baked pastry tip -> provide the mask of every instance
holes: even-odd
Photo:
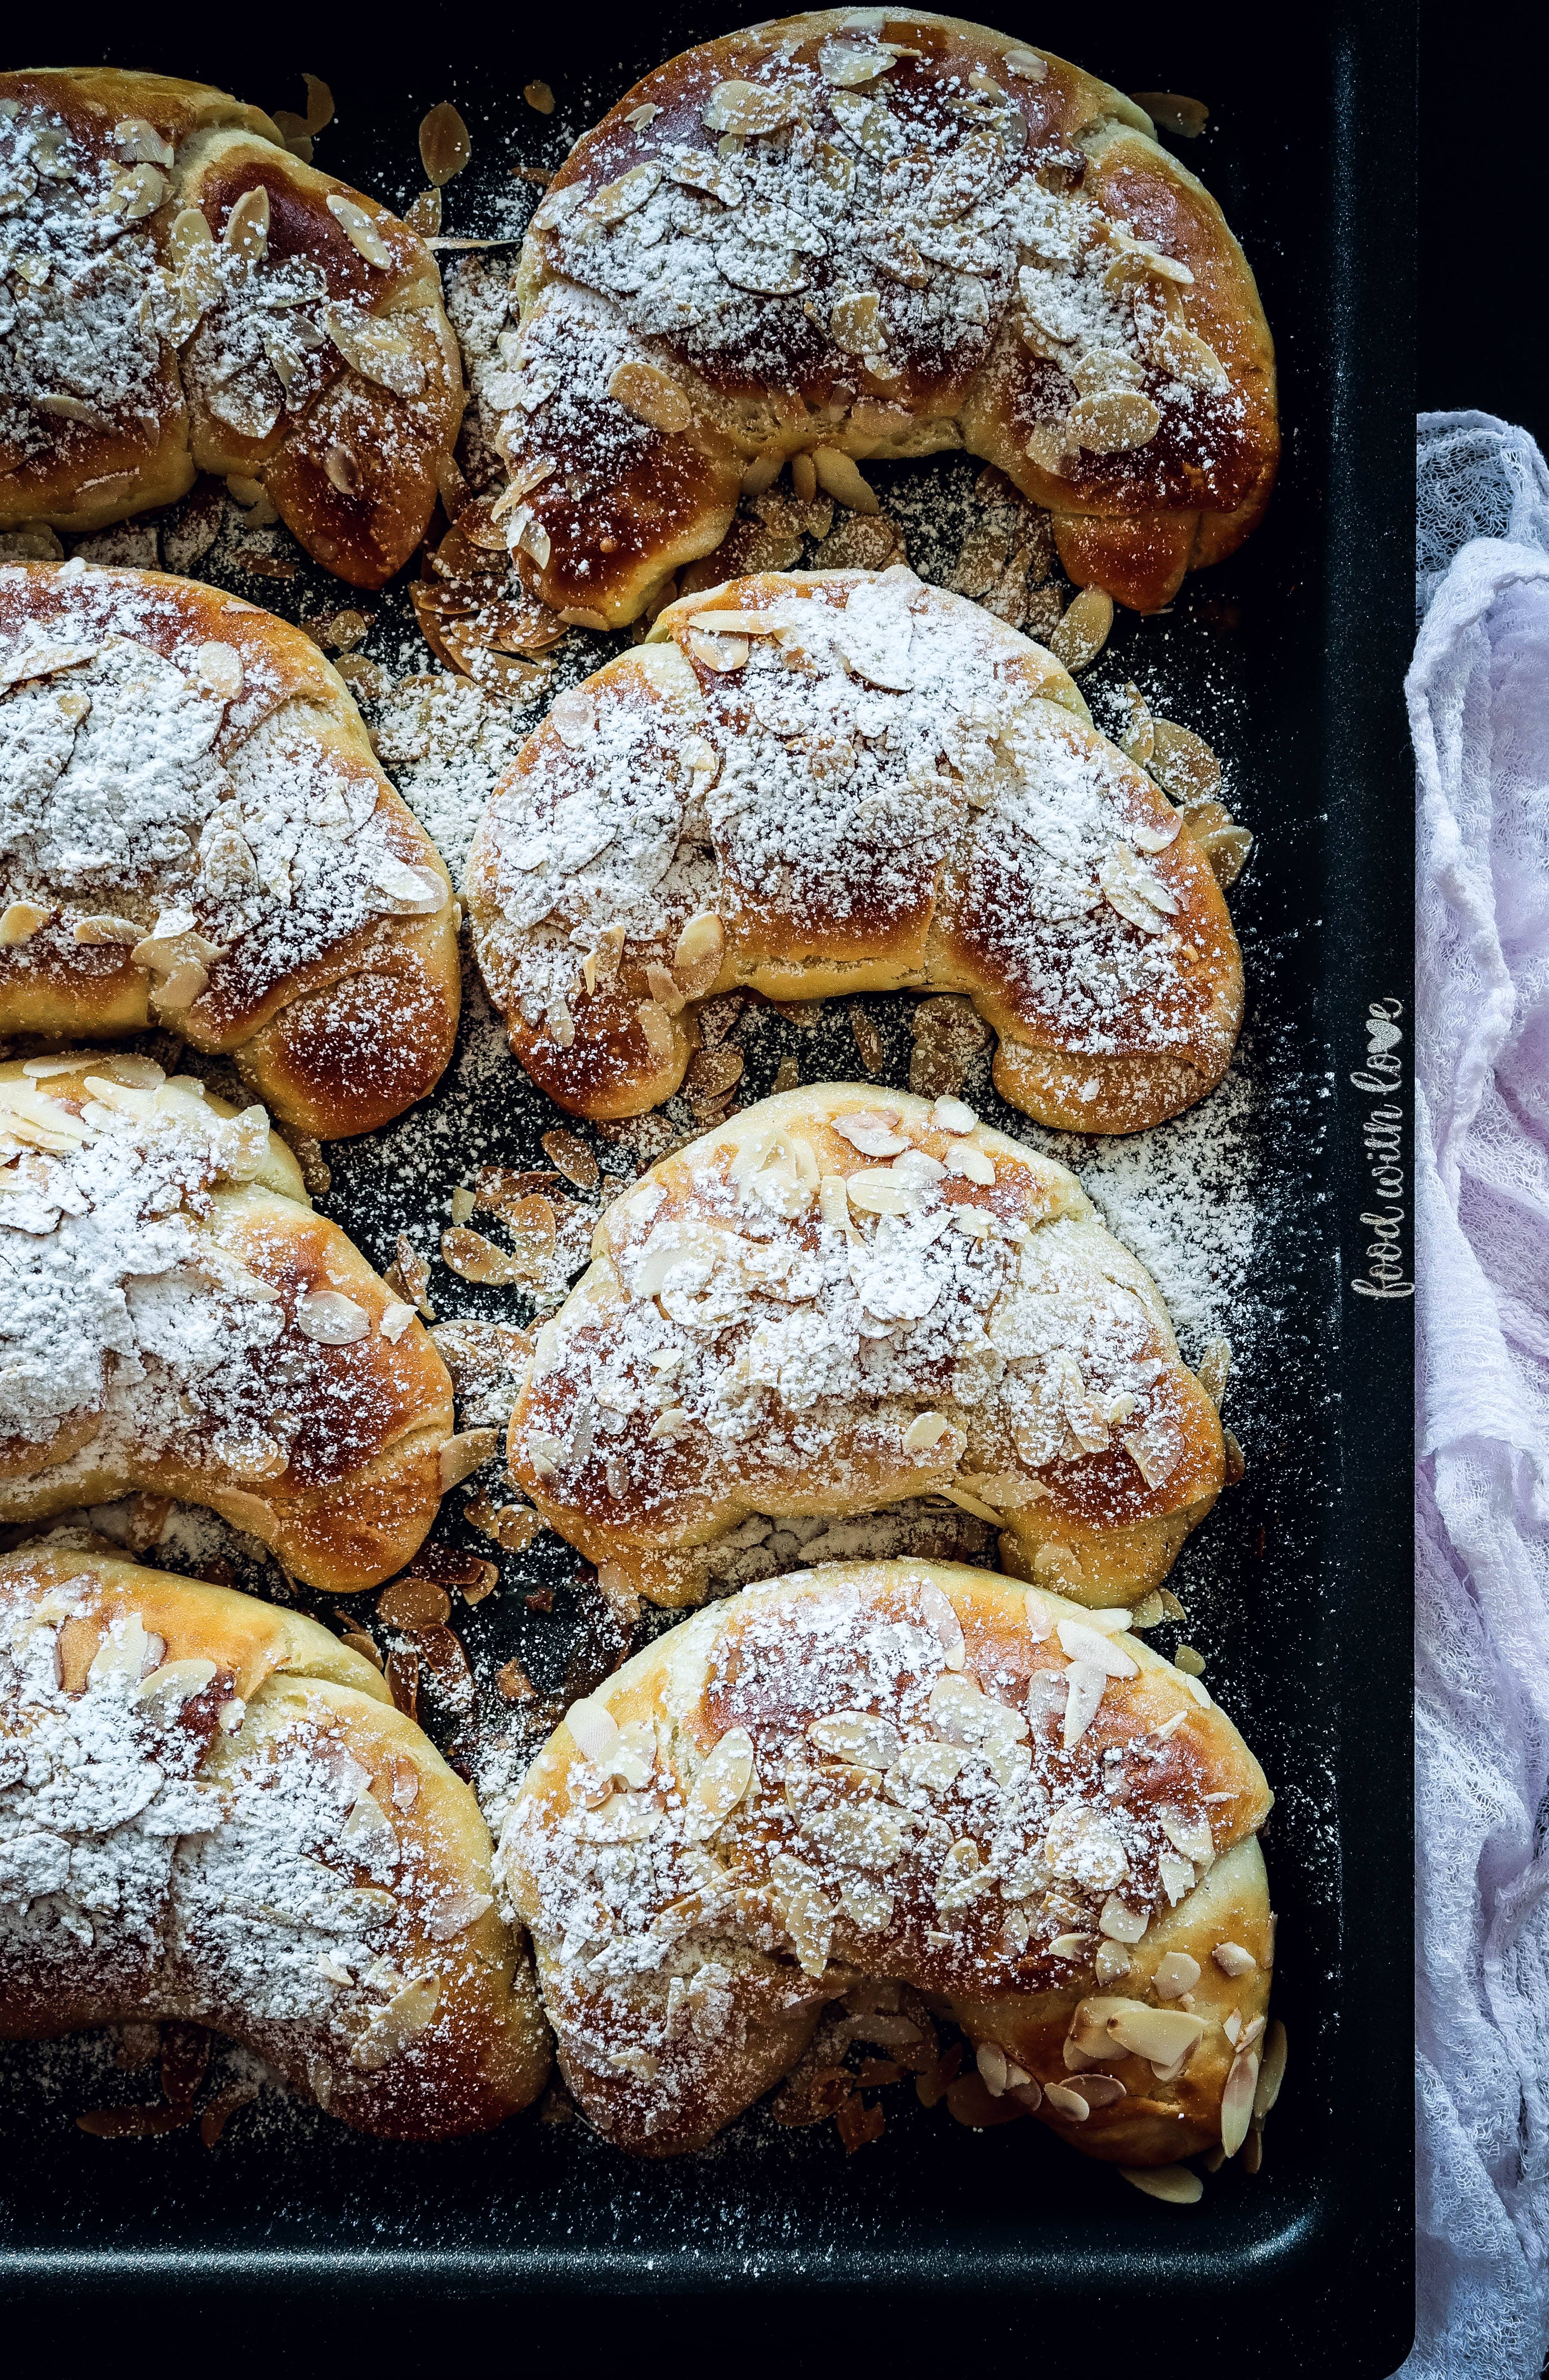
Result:
[[[0,1032],[109,1039],[161,1024],[204,1054],[228,1054],[250,1087],[285,1122],[321,1139],[375,1130],[432,1088],[452,1055],[459,1010],[458,911],[444,864],[379,766],[349,688],[302,631],[220,589],[147,571],[92,568],[79,562],[0,564]]]

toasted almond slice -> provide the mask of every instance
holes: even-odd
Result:
[[[370,1318],[357,1303],[341,1293],[327,1289],[307,1293],[296,1302],[295,1326],[305,1338],[328,1345],[349,1344],[365,1337],[370,1330]]]
[[[500,1443],[501,1433],[493,1428],[482,1427],[463,1431],[445,1439],[441,1446],[439,1463],[442,1491],[444,1495],[495,1454]]]
[[[979,1186],[993,1186],[997,1179],[996,1168],[992,1160],[976,1143],[964,1139],[958,1142],[948,1150],[945,1161],[948,1174],[965,1178]]]
[[[881,509],[877,496],[852,458],[833,447],[820,447],[814,451],[813,461],[818,486],[827,493],[853,511],[866,515],[877,515]]]
[[[226,643],[212,640],[200,643],[194,655],[194,676],[200,686],[224,701],[236,699],[241,694],[244,679],[242,657],[237,649]]]
[[[261,260],[267,247],[271,212],[269,191],[260,185],[243,193],[233,206],[223,233],[223,245],[235,255],[244,258],[252,265]],[[176,220],[181,225],[185,214],[198,211],[186,209]]]
[[[418,134],[421,161],[430,182],[438,189],[466,167],[471,155],[471,139],[466,123],[455,106],[444,100],[430,110],[422,121]]]
[[[919,1192],[915,1186],[889,1170],[866,1168],[849,1176],[846,1186],[851,1205],[865,1212],[901,1215],[915,1211],[919,1204]]]
[[[386,269],[392,262],[392,251],[382,237],[375,218],[360,203],[340,192],[330,192],[326,200],[327,207],[352,245],[369,264],[379,270]]]
[[[673,954],[673,973],[688,998],[699,999],[707,993],[719,974],[723,961],[726,940],[724,926],[719,914],[712,910],[698,913],[686,922],[678,939]]]
[[[141,941],[143,929],[132,921],[109,914],[97,914],[78,918],[73,929],[73,937],[77,942],[88,945],[119,944],[136,946]]]
[[[1187,2205],[1198,2203],[1203,2196],[1203,2182],[1198,2175],[1181,2164],[1141,2168],[1120,2167],[1119,2170],[1126,2180],[1144,2193],[1170,2204]]]
[[[1277,2100],[1283,2081],[1287,2058],[1287,2038],[1285,2025],[1277,2018],[1268,2027],[1265,2041],[1262,2069],[1255,2091],[1252,2120],[1255,2126],[1261,2126]]]
[[[1153,752],[1147,763],[1149,773],[1174,797],[1189,806],[1213,797],[1220,785],[1222,773],[1219,759],[1208,745],[1191,731],[1171,721],[1158,719],[1154,722],[1155,736]]]
[[[754,1775],[754,1743],[746,1730],[737,1727],[721,1737],[702,1765],[687,1799],[690,1835],[712,1832],[728,1817],[746,1793]]]
[[[609,395],[636,419],[667,434],[677,434],[688,430],[693,419],[693,407],[686,393],[675,380],[651,363],[637,361],[625,361],[615,370],[609,382]]]
[[[585,226],[611,227],[646,205],[663,177],[660,161],[651,160],[636,164],[615,180],[599,188],[587,204],[584,220]],[[577,218],[578,227],[584,219]]]
[[[145,118],[129,116],[119,120],[114,127],[113,139],[121,154],[131,162],[146,162],[170,168],[175,161],[175,152],[165,139]]]
[[[953,1426],[946,1415],[935,1411],[928,1411],[916,1415],[903,1433],[903,1447],[906,1453],[912,1454],[927,1451],[939,1444],[942,1439],[952,1435]]]
[[[793,87],[778,88],[733,79],[718,85],[702,111],[702,121],[709,131],[749,139],[774,131],[792,119],[797,111],[799,94]]]
[[[734,673],[746,665],[750,649],[746,637],[713,635],[691,626],[685,633],[684,641],[691,656],[706,667],[720,674]]]
[[[1081,399],[1070,414],[1070,431],[1077,445],[1098,455],[1131,451],[1144,446],[1154,438],[1160,424],[1160,409],[1151,398],[1132,389],[1109,388]]]
[[[664,1009],[653,1001],[638,1003],[636,1016],[644,1035],[652,1062],[659,1068],[666,1066],[672,1062],[676,1045],[673,1037],[671,1024]]]
[[[1223,2093],[1221,2104],[1221,2143],[1228,2158],[1235,2155],[1246,2140],[1253,2119],[1260,2067],[1258,2053],[1247,2048],[1234,2058]]]
[[[771,612],[722,610],[710,610],[695,614],[688,624],[690,627],[704,633],[730,637],[753,638],[776,635],[783,625],[779,615]]]
[[[1047,650],[1071,672],[1086,666],[1101,651],[1112,626],[1114,612],[1113,598],[1103,589],[1090,586],[1076,596],[1047,639]]]
[[[1194,1989],[1200,1979],[1201,1970],[1198,1962],[1187,1953],[1175,1951],[1165,1954],[1155,1971],[1153,1984],[1158,1998],[1164,2001],[1179,1999]]]
[[[14,947],[26,942],[48,921],[52,912],[31,901],[12,902],[0,917],[0,947]]]
[[[1106,1669],[1083,1661],[1073,1661],[1066,1671],[1068,1693],[1062,1729],[1063,1746],[1068,1752],[1081,1740],[1098,1710],[1108,1681]]]
[[[1062,1648],[1071,1661],[1089,1665],[1103,1672],[1107,1676],[1120,1679],[1134,1677],[1138,1672],[1138,1664],[1105,1634],[1073,1616],[1062,1618],[1058,1621],[1056,1632]]]

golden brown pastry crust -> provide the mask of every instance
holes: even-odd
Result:
[[[1090,1606],[1135,1603],[1160,1582],[1222,1487],[1225,1453],[1217,1410],[1180,1357],[1164,1305],[1145,1269],[1106,1232],[1073,1175],[957,1110],[860,1085],[793,1090],[751,1107],[654,1166],[598,1223],[592,1266],[540,1334],[509,1427],[511,1473],[549,1523],[603,1569],[605,1585],[672,1605],[701,1600],[708,1587],[708,1554],[754,1516],[855,1516],[923,1496],[947,1497],[1001,1527],[1002,1562]]]
[[[378,764],[351,694],[330,662],[301,631],[221,589],[154,573],[38,563],[0,565],[0,1032],[111,1038],[165,1022],[200,1051],[232,1055],[244,1077],[284,1121],[322,1139],[374,1130],[432,1088],[452,1055],[460,1003],[456,905],[443,862]],[[103,916],[138,928],[149,945],[165,913],[178,912],[195,939],[203,990],[175,972],[182,944],[136,959],[136,938],[113,939],[91,921]]]
[[[947,2002],[998,2084],[1010,2062],[1025,2106],[1086,2154],[1134,2166],[1169,2163],[1220,2141],[1222,2095],[1239,2054],[1254,2061],[1267,2006],[1274,1935],[1257,1834],[1272,1799],[1256,1759],[1204,1691],[1128,1633],[1098,1633],[1064,1599],[950,1564],[842,1564],[750,1587],[658,1638],[570,1713],[529,1773],[503,1831],[496,1865],[533,1937],[541,1986],[565,2077],[591,2123],[619,2144],[656,2156],[699,2147],[796,2064],[828,2004],[878,1978]],[[1161,2012],[1187,2052],[1176,2071],[1107,2034],[1110,2019],[1139,2040]],[[1068,1744],[1066,1713],[1074,1695],[1092,1714]],[[1226,1944],[1248,1955],[1233,1975],[1214,1956]],[[1117,1676],[1093,1671],[1091,1637]]]
[[[345,1594],[374,1585],[404,1566],[430,1529],[442,1490],[442,1450],[455,1429],[451,1379],[430,1337],[335,1225],[311,1211],[294,1159],[254,1108],[236,1135],[224,1128],[236,1111],[188,1078],[146,1088],[148,1062],[89,1053],[0,1067],[0,1232],[25,1283],[9,1306],[10,1370],[40,1365],[32,1269],[69,1297],[92,1283],[79,1320],[55,1326],[84,1345],[89,1326],[99,1354],[76,1393],[52,1393],[47,1377],[20,1390],[0,1442],[0,1524],[24,1523],[142,1488],[212,1508],[266,1545],[303,1581]],[[167,1301],[126,1343],[113,1322],[126,1281],[151,1265]],[[138,1237],[144,1219],[128,1210],[151,1199],[175,1245]],[[94,1217],[98,1237],[59,1238],[61,1201],[67,1218]]]
[[[524,579],[549,605],[602,625],[635,618],[681,564],[712,551],[729,528],[745,468],[764,484],[788,455],[820,450],[886,460],[961,445],[999,466],[1031,499],[1051,509],[1066,569],[1142,611],[1168,603],[1189,568],[1233,550],[1263,516],[1278,451],[1273,349],[1251,272],[1215,200],[1153,138],[1150,119],[1120,93],[1060,59],[965,20],[910,10],[861,28],[848,12],[825,10],[764,24],[685,51],[642,79],[575,147],[536,212],[522,252],[522,348],[497,404],[511,476],[510,532]]]
[[[436,2141],[490,2129],[533,2100],[549,2070],[549,2041],[526,1948],[494,1909],[489,1835],[473,1794],[392,1701],[378,1672],[312,1621],[227,1590],[98,1556],[36,1550],[0,1561],[0,1659],[14,1690],[0,1697],[0,1760],[18,1771],[42,1750],[54,1765],[43,1810],[24,1808],[39,1763],[0,1820],[14,1838],[0,1894],[10,1904],[0,1953],[0,2035],[40,2039],[128,2019],[177,2019],[207,2024],[260,2052],[293,2089],[357,2129],[389,2138]],[[132,1782],[149,1758],[163,1771],[149,1797]],[[37,1863],[41,1826],[52,1863]]]
[[[287,525],[310,554],[352,585],[379,588],[410,557],[437,501],[437,465],[450,455],[463,407],[462,375],[432,255],[414,233],[375,202],[290,154],[268,115],[203,84],[98,67],[0,74],[0,140],[24,197],[8,227],[57,268],[22,297],[9,373],[0,371],[0,528],[34,520],[68,531],[91,530],[176,498],[201,470],[262,480]],[[69,310],[54,304],[49,283],[87,313],[90,338],[77,346]]]
[[[640,1112],[676,1091],[697,1041],[697,1004],[741,984],[790,1002],[910,987],[967,993],[1001,1038],[993,1071],[1000,1094],[1047,1125],[1091,1132],[1132,1132],[1174,1114],[1215,1087],[1228,1065],[1243,1011],[1241,956],[1210,860],[1150,777],[1095,731],[1073,680],[1053,657],[981,609],[897,567],[883,574],[762,574],[671,605],[646,642],[560,698],[492,795],[466,870],[476,951],[517,1056],[548,1095],[573,1112],[601,1119]]]

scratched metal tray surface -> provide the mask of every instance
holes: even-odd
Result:
[[[1132,677],[1216,745],[1256,853],[1231,897],[1248,965],[1249,1025],[1215,1125],[1175,1123],[1158,1135],[1158,1190],[1126,1198],[1110,1146],[1035,1132],[973,1076],[967,1093],[993,1120],[1086,1171],[1098,1196],[1165,1230],[1196,1150],[1200,1211],[1251,1190],[1255,1237],[1240,1276],[1204,1283],[1238,1349],[1228,1415],[1248,1472],[1186,1548],[1173,1577],[1213,1688],[1260,1755],[1279,1799],[1263,1837],[1280,1922],[1275,2002],[1292,2052],[1258,2176],[1228,2168],[1192,2210],[1156,2204],[1029,2122],[974,2134],[894,2087],[882,2139],[848,2159],[833,2127],[784,2131],[756,2110],[705,2155],[661,2166],[628,2161],[577,2124],[520,2119],[490,2138],[432,2150],[375,2145],[317,2116],[236,2122],[213,2155],[188,2131],[128,2145],[86,2137],[72,2118],[105,2095],[144,2096],[144,2078],[118,2075],[100,2039],[0,2058],[0,2294],[178,2290],[509,2300],[584,2292],[625,2309],[678,2292],[760,2297],[773,2325],[822,2301],[826,2338],[838,2338],[863,2301],[870,2336],[909,2348],[949,2310],[970,2327],[995,2313],[1046,2352],[1093,2341],[1095,2313],[1180,2320],[1194,2349],[1229,2345],[1240,2371],[1385,2375],[1406,2355],[1412,2320],[1410,1582],[1411,1246],[1408,1196],[1412,917],[1409,771],[1400,686],[1410,630],[1413,28],[1408,6],[1315,0],[1289,33],[1226,11],[1111,6],[1089,21],[986,4],[986,15],[1130,90],[1197,92],[1213,109],[1204,139],[1175,145],[1220,199],[1256,270],[1279,349],[1287,455],[1269,519],[1236,559],[1194,579],[1163,619],[1120,618],[1084,688],[1095,700]],[[428,9],[384,40],[285,4],[270,9],[259,71],[245,35],[164,11],[135,29],[74,15],[68,56],[200,76],[272,106],[301,108],[301,67],[327,80],[338,103],[318,163],[401,205],[421,186],[415,131],[430,105],[453,97],[473,130],[473,164],[446,194],[446,230],[468,236],[519,229],[529,182],[643,70],[680,47],[741,21],[735,10],[550,11],[533,21]],[[509,1058],[472,981],[457,1058],[434,1099],[378,1136],[332,1148],[325,1207],[383,1265],[401,1232],[433,1250],[453,1185],[482,1163],[543,1166],[540,1136],[561,1121]],[[547,1697],[585,1690],[624,1649],[578,1560],[548,1536],[502,1562],[500,1592],[454,1617],[477,1681],[471,1705],[424,1693],[426,1723],[466,1763],[514,1722],[494,1680],[515,1657]],[[942,523],[972,517],[974,471],[947,460],[878,475],[919,568],[940,576]],[[805,1031],[768,1011],[744,1036],[744,1099],[764,1095],[786,1055],[808,1080],[862,1071],[843,1012]],[[200,568],[292,618],[352,600],[322,578],[225,576],[218,552]],[[868,1000],[877,1081],[908,1083],[913,998]],[[442,1315],[530,1316],[517,1293],[471,1288],[437,1265],[430,1292]],[[413,619],[402,587],[377,600],[366,653],[401,670]],[[499,1489],[494,1466],[443,1509],[439,1537],[491,1554],[462,1515],[468,1493]],[[596,666],[608,642],[575,635],[561,679]],[[556,96],[550,115],[522,98],[539,78]]]

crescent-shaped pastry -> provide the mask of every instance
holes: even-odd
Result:
[[[466,871],[476,950],[516,1055],[543,1089],[570,1111],[603,1119],[639,1112],[675,1092],[696,1045],[697,1002],[740,984],[783,1001],[908,988],[966,993],[1000,1037],[993,1074],[1001,1095],[1046,1124],[1088,1132],[1131,1132],[1180,1111],[1215,1087],[1228,1067],[1243,1012],[1241,956],[1208,854],[1148,775],[1094,729],[1074,682],[1052,656],[969,601],[926,585],[902,565],[873,574],[762,575],[665,610],[647,641],[561,697],[492,795]]]
[[[599,1220],[591,1267],[539,1336],[507,1439],[510,1470],[550,1524],[604,1570],[604,1586],[676,1606],[740,1582],[722,1559],[792,1526],[791,1549],[822,1524],[936,1498],[999,1530],[1003,1566],[1095,1607],[1135,1603],[1159,1582],[1224,1484],[1224,1440],[1216,1405],[1180,1358],[1166,1308],[1144,1269],[1107,1232],[1072,1174],[980,1123],[962,1102],[831,1084],[786,1093],[751,1107],[657,1164]]]
[[[91,530],[178,498],[201,470],[260,481],[305,550],[350,584],[377,589],[406,562],[428,526],[463,411],[462,374],[433,257],[421,239],[378,204],[291,154],[270,116],[201,83],[101,67],[0,73],[0,183],[11,260],[6,334],[0,344],[0,528],[38,521],[67,531]]]
[[[413,1309],[393,1295],[338,1227],[311,1212],[296,1162],[258,1106],[238,1113],[190,1076],[168,1079],[144,1057],[79,1051],[0,1065],[0,1248],[6,1293],[0,1306],[0,1524],[22,1523],[141,1489],[211,1507],[259,1539],[304,1582],[347,1594],[394,1574],[420,1547],[469,1441],[455,1439],[451,1378]]]
[[[456,907],[444,865],[379,767],[350,692],[317,647],[296,628],[218,589],[153,573],[64,564],[0,565],[0,1032],[108,1038],[163,1023],[204,1053],[224,1053],[280,1118],[321,1139],[371,1131],[430,1091],[451,1057],[460,1002]]]
[[[797,2064],[830,2002],[866,2011],[898,2006],[897,1986],[947,2006],[969,2036],[991,2093],[1010,2093],[1084,2153],[1138,2168],[1243,2142],[1253,2107],[1274,1953],[1266,1876],[1255,1836],[1272,1803],[1261,1769],[1236,1730],[1201,1688],[1103,1614],[1098,1626],[1062,1598],[952,1565],[887,1561],[806,1572],[745,1590],[660,1636],[571,1711],[530,1771],[502,1833],[496,1866],[532,1937],[562,2068],[591,2124],[620,2145],[658,2156],[699,2147]],[[861,2014],[854,2032],[903,2047],[915,2028],[872,2034]]]
[[[521,329],[509,370],[486,387],[511,475],[504,514],[523,579],[563,616],[600,627],[635,619],[678,568],[720,543],[743,489],[768,486],[789,456],[806,454],[829,494],[862,503],[853,458],[891,460],[966,446],[1049,511],[1068,573],[1143,611],[1168,603],[1187,571],[1231,552],[1264,514],[1278,452],[1273,347],[1251,271],[1215,200],[1155,140],[1150,117],[1119,92],[1058,58],[977,25],[914,10],[882,19],[828,10],[768,23],[687,50],[635,85],[571,153],[534,213],[520,260]]]
[[[490,2129],[533,2100],[550,2067],[550,2043],[526,1949],[494,1908],[490,1838],[474,1795],[392,1700],[379,1673],[315,1621],[227,1590],[110,1560],[35,1550],[0,1561],[0,2036],[41,2039],[129,2019],[174,2019],[205,2024],[257,2051],[294,2090],[357,2129],[393,2139],[437,2140]]]

